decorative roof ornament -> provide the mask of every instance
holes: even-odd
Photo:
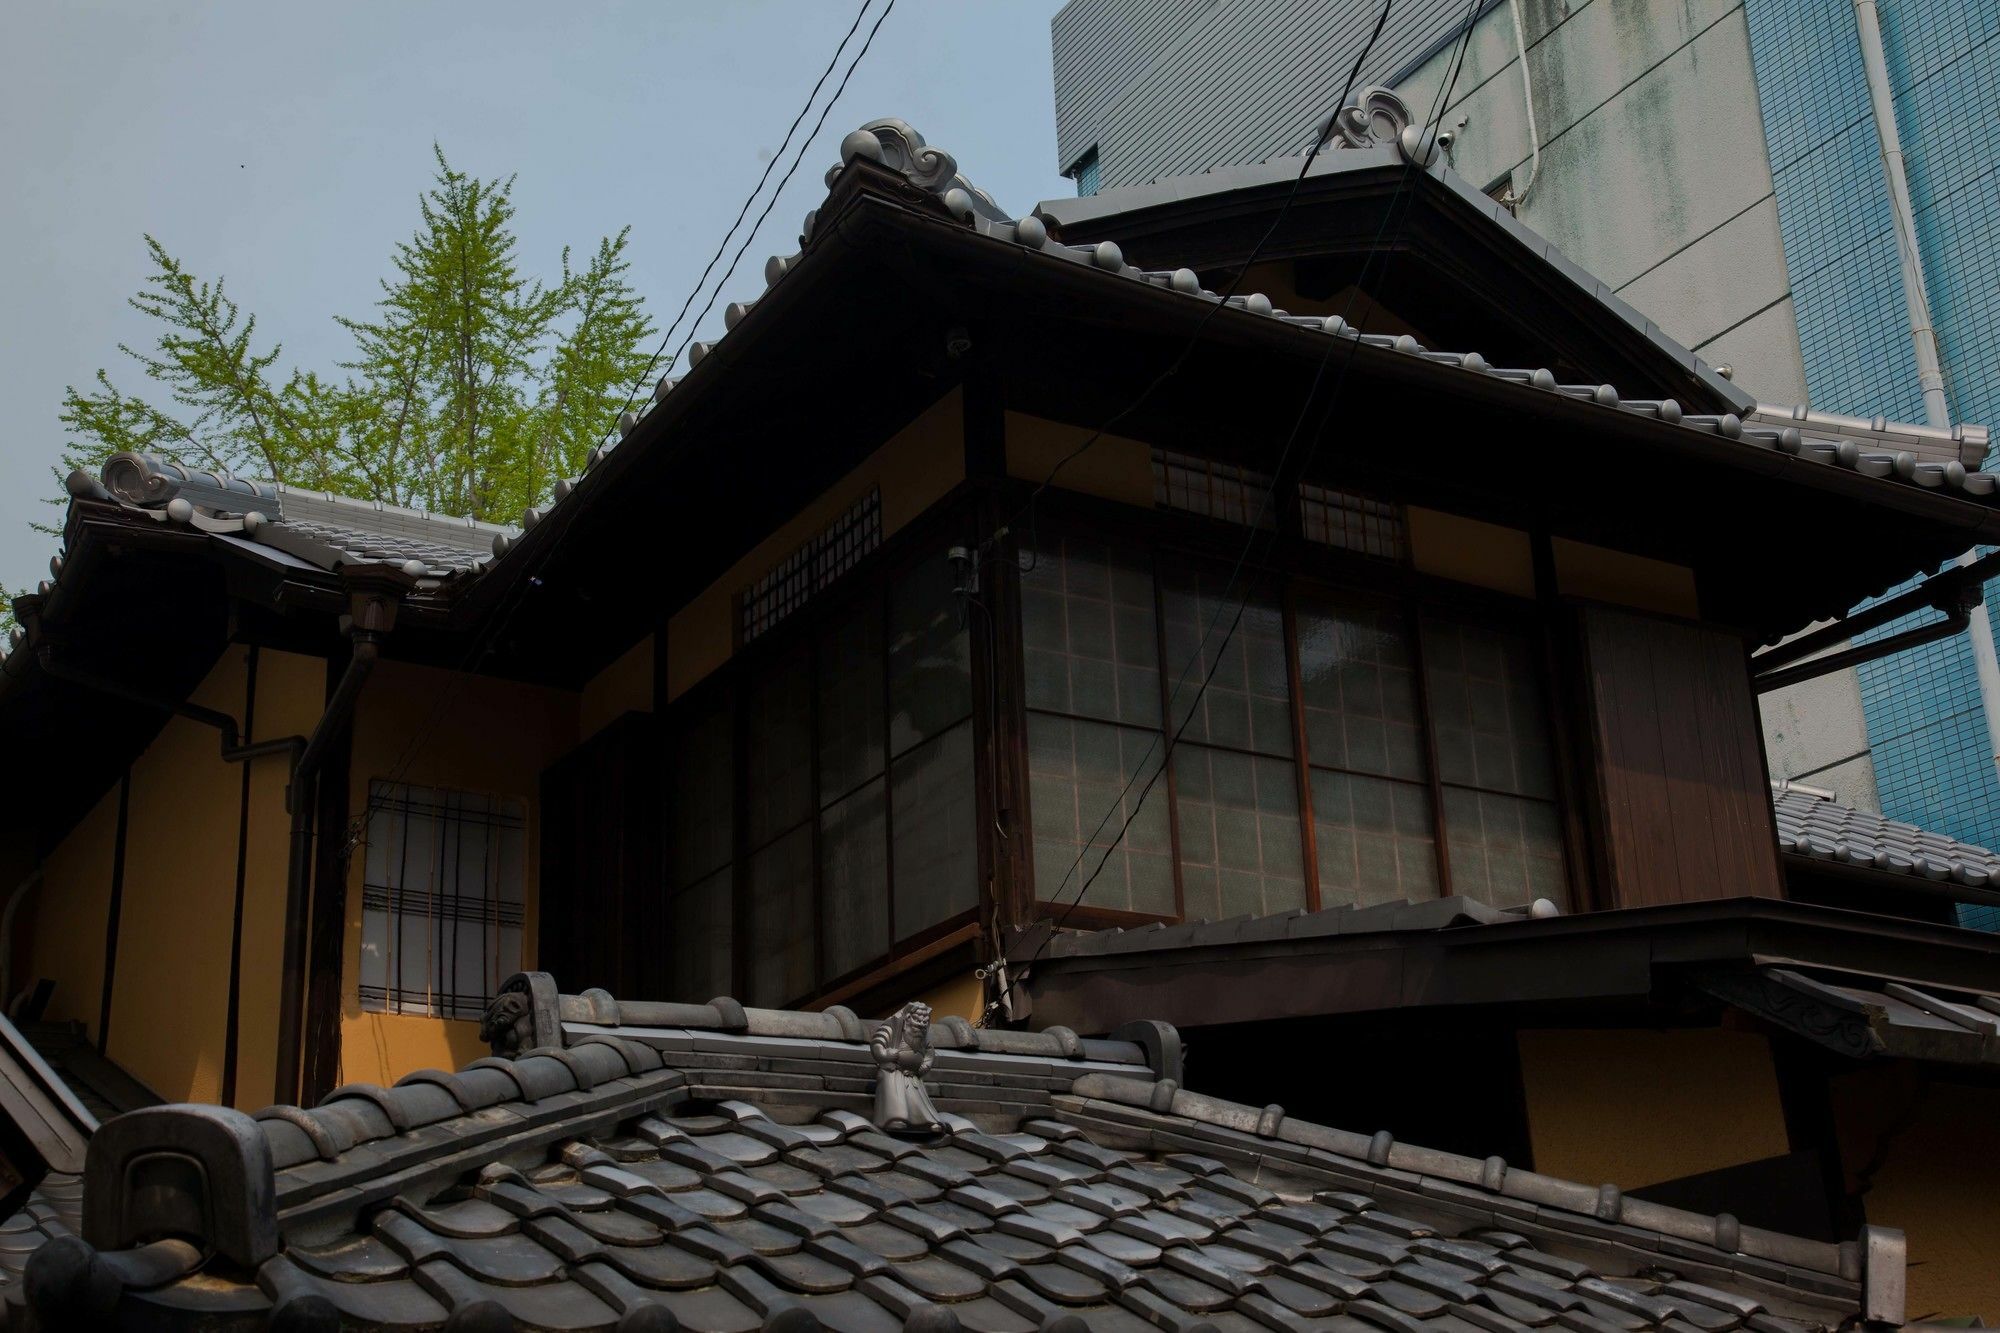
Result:
[[[991,222],[1008,222],[1012,220],[986,192],[973,185],[959,171],[953,154],[929,145],[921,133],[899,118],[881,118],[865,124],[842,139],[840,165],[829,175],[829,179],[857,157],[864,157],[898,173],[914,185],[942,198],[955,188],[964,191],[974,213]]]
[[[1397,144],[1413,120],[1410,110],[1398,95],[1386,87],[1375,86],[1358,90],[1333,116],[1327,139],[1329,147],[1364,148]]]
[[[103,486],[115,500],[143,508],[160,508],[180,497],[192,507],[213,513],[241,513],[255,500],[276,501],[279,495],[275,484],[238,477],[224,470],[194,470],[155,455],[128,451],[115,454],[105,462],[102,473]]]
[[[878,1070],[874,1120],[877,1127],[888,1133],[921,1136],[940,1134],[946,1130],[922,1082],[936,1057],[930,1043],[931,1008],[920,1001],[911,1001],[877,1026],[870,1039],[870,1051]]]

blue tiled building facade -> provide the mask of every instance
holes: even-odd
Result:
[[[1808,388],[1815,407],[1913,421],[1925,420],[1895,240],[1853,8],[1826,0],[1746,0],[1746,15]],[[1953,421],[2000,423],[2000,153],[1994,152],[1990,90],[2000,81],[2000,5],[1992,0],[1886,0],[1879,13],[1921,255]],[[1882,809],[1890,816],[1988,846],[2000,846],[2000,775],[1993,760],[1970,641],[1964,634],[1863,666],[1858,675]],[[1965,923],[2000,929],[2000,909],[1965,909]],[[2000,624],[2000,583],[1987,591],[1989,612]]]

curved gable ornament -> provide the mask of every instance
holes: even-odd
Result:
[[[842,139],[840,164],[829,173],[828,185],[839,171],[857,157],[864,157],[902,175],[911,184],[940,197],[955,189],[964,191],[972,203],[973,211],[990,221],[1003,222],[1011,219],[986,192],[971,184],[959,171],[955,157],[945,150],[929,145],[922,134],[902,119],[890,117],[871,120]]]
[[[1350,148],[1362,148],[1397,144],[1413,120],[1409,108],[1396,93],[1385,87],[1376,86],[1359,90],[1334,115],[1328,138],[1329,145]]]

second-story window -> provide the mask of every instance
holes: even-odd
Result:
[[[1532,636],[1499,619],[1251,575],[1228,586],[1228,571],[1104,543],[1083,533],[1044,537],[1022,587],[1036,896],[1044,902],[1188,919],[1464,894],[1502,907],[1567,896],[1548,716]],[[1158,770],[1174,734],[1172,764]]]
[[[668,878],[672,988],[675,998],[698,1001],[729,993],[761,1006],[786,1005],[862,971],[969,914],[978,898],[970,654],[948,565],[940,553],[887,576],[875,576],[775,630],[738,661],[673,705],[669,715]]]

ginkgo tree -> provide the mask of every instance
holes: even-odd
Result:
[[[653,326],[628,280],[628,228],[601,239],[582,263],[563,250],[556,271],[542,278],[524,271],[512,225],[514,177],[487,180],[456,170],[437,149],[435,178],[419,201],[420,221],[411,239],[395,247],[374,308],[363,315],[334,317],[353,340],[349,358],[320,369],[284,365],[280,345],[261,346],[256,321],[227,294],[223,280],[199,277],[150,234],[145,241],[152,270],[131,302],[158,335],[149,346],[119,345],[139,381],[132,385],[104,370],[85,388],[68,387],[61,416],[68,433],[58,479],[77,466],[93,471],[117,450],[144,450],[183,462],[445,513],[504,522],[545,497],[556,479],[577,474],[645,369]]]

